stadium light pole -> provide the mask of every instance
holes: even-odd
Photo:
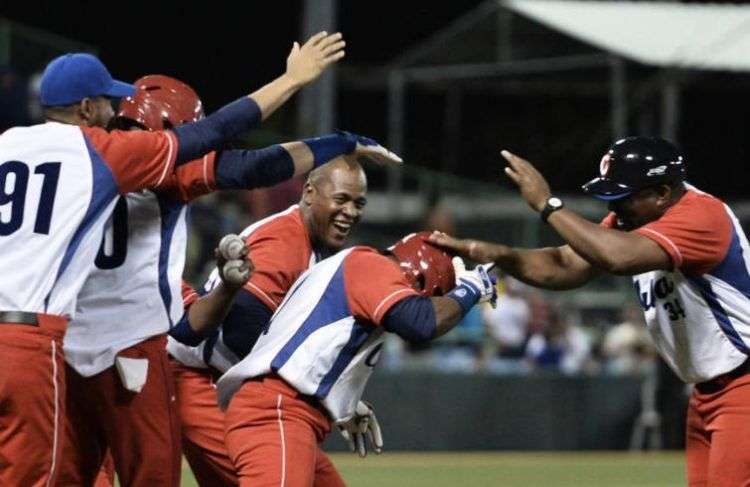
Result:
[[[299,101],[297,117],[297,131],[299,135],[318,135],[331,132],[335,128],[336,122],[336,66],[331,66],[317,81],[301,91]],[[301,38],[305,40],[322,29],[332,33],[337,31],[337,0],[305,0],[303,5],[302,30]]]
[[[662,95],[661,132],[661,136],[672,141],[677,141],[679,128],[680,106],[680,90],[678,82],[673,73],[667,73],[666,78],[661,87]]]
[[[627,96],[626,79],[625,61],[621,58],[617,56],[611,56],[609,61],[610,67],[610,91],[611,113],[611,122],[612,138],[617,139],[627,135],[627,129],[628,113],[629,109]]]

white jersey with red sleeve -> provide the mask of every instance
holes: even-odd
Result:
[[[186,202],[212,191],[215,185],[214,172],[215,154],[211,153],[200,159],[183,164],[166,176],[158,192],[145,190],[120,196],[104,231],[94,263],[94,267],[79,294],[75,318],[70,322],[64,341],[64,350],[67,363],[84,377],[90,377],[113,365],[117,353],[149,338],[166,332],[181,318],[184,309],[180,286],[184,267],[187,241]]]
[[[148,137],[112,136],[100,129],[50,122],[29,127],[12,128],[0,135],[0,264],[0,310],[46,313],[63,316],[73,316],[77,296],[92,266],[104,224],[111,213],[118,193],[149,187],[158,187],[166,174],[172,170],[178,144],[173,134],[161,133]]]
[[[303,221],[298,205],[293,205],[285,210],[262,219],[245,228],[240,235],[245,240],[254,268],[251,278],[243,288],[253,295],[274,313],[290,288],[300,275],[317,262],[318,258],[311,245],[309,235]],[[171,356],[184,365],[197,368],[212,367],[223,373],[241,359],[224,342],[222,328],[217,335],[206,340],[196,347],[191,347],[169,337],[167,349]],[[204,287],[205,292],[211,291],[219,282],[218,270],[214,269]],[[194,294],[183,292],[186,309],[194,300]]]
[[[273,373],[277,374],[302,394],[316,397],[327,410],[334,421],[344,421],[352,416],[378,358],[383,339],[382,320],[389,309],[400,300],[417,294],[405,280],[397,265],[387,257],[368,247],[354,247],[340,252],[316,264],[298,279],[273,317],[266,332],[260,337],[251,352],[241,361],[225,373],[217,383],[220,405],[225,408],[238,388],[246,379]]]
[[[737,219],[729,207],[719,199],[689,186],[686,194],[659,219],[633,231],[653,240],[669,255],[673,265],[673,271],[655,271],[633,276],[634,286],[645,315],[647,326],[657,348],[664,359],[685,382],[694,383],[705,381],[732,370],[747,360],[750,349],[750,267],[748,242]]]

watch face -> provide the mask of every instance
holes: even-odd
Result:
[[[561,207],[563,203],[562,203],[561,199],[560,199],[556,197],[552,197],[548,199],[548,204],[553,208],[557,208]]]

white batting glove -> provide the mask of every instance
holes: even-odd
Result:
[[[359,401],[356,408],[354,417],[344,423],[338,425],[340,433],[349,444],[350,450],[357,453],[362,458],[366,457],[368,451],[367,442],[368,438],[372,450],[377,454],[381,453],[383,446],[383,441],[381,429],[371,405],[364,401]]]
[[[496,278],[488,274],[488,270],[493,268],[495,264],[485,264],[476,266],[473,270],[466,270],[464,260],[457,256],[452,259],[457,287],[463,287],[467,292],[471,292],[478,297],[477,303],[488,302],[494,307],[496,306],[497,297]],[[455,290],[452,292],[459,292]]]

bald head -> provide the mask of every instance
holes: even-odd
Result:
[[[339,250],[344,244],[353,227],[361,218],[366,202],[367,180],[362,167],[351,158],[339,157],[311,172],[305,185],[300,205],[304,221],[314,245],[320,249],[333,252]]]
[[[360,164],[352,158],[348,158],[343,156],[340,156],[327,163],[311,171],[307,179],[307,184],[314,185],[331,182],[337,178],[342,178],[349,179],[353,182],[357,181],[366,192],[367,184],[366,176]]]

